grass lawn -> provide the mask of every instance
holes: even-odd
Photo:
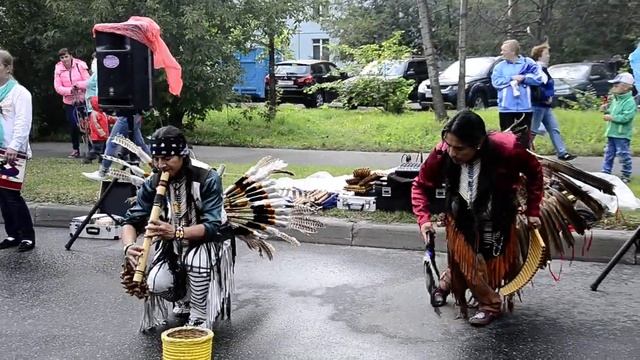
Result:
[[[205,121],[196,123],[196,127],[187,136],[195,143],[203,145],[313,149],[350,150],[367,151],[409,151],[430,150],[439,139],[443,124],[435,121],[432,112],[422,112],[408,111],[400,115],[394,115],[377,110],[353,111],[332,108],[310,109],[303,109],[288,105],[281,105],[276,118],[272,123],[267,123],[258,114],[264,109],[258,108],[226,108],[221,111],[211,111]],[[605,124],[600,113],[555,109],[555,114],[558,119],[568,151],[584,156],[602,156],[605,140],[604,134]],[[488,129],[498,130],[498,114],[496,108],[479,112],[487,124]],[[544,136],[536,141],[537,151],[542,154],[550,154],[553,149],[548,137]],[[631,144],[635,153],[640,153],[640,136],[636,130]]]
[[[98,198],[100,189],[100,183],[85,178],[81,173],[94,171],[98,169],[98,164],[81,164],[78,160],[57,158],[33,158],[28,164],[26,179],[22,194],[27,201],[34,202],[46,202],[70,205],[93,205]],[[297,178],[303,178],[319,171],[326,171],[335,176],[349,174],[354,170],[350,168],[319,166],[298,166],[290,165],[287,169],[295,174]],[[225,164],[226,168],[223,185],[230,185],[254,164]]]
[[[90,172],[98,169],[96,164],[83,165],[78,160],[49,158],[35,158],[28,163],[27,176],[22,194],[28,202],[46,202],[71,205],[93,205],[98,198],[100,186],[97,182],[85,179],[80,172]],[[404,212],[386,212],[382,211],[368,212],[348,211],[333,209],[321,215],[340,218],[352,221],[368,221],[376,223],[415,223],[414,215]],[[624,229],[635,229],[640,223],[640,211],[625,211],[620,218],[610,218],[605,220],[597,227]],[[295,173],[297,178],[302,178],[319,171],[327,171],[335,176],[349,174],[354,170],[352,168],[309,166],[291,166],[287,169]],[[226,186],[234,181],[253,164],[226,164],[227,168],[223,181]],[[635,194],[640,193],[640,180],[635,178],[630,185]]]

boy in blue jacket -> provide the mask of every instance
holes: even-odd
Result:
[[[532,59],[518,55],[520,48],[517,40],[506,40],[501,47],[501,55],[504,59],[494,67],[491,78],[493,87],[497,89],[500,127],[502,131],[509,129],[516,121],[520,121],[518,126],[526,126],[526,129],[519,139],[520,144],[526,148],[530,146],[530,137],[529,132],[531,128],[532,114],[533,111],[531,101],[531,86],[537,86],[541,84],[542,80],[542,73],[539,66]]]
[[[632,95],[632,90],[634,83],[634,78],[630,73],[624,72],[617,75],[614,79],[609,81],[613,85],[611,92],[613,95],[613,100],[607,105],[603,105],[602,110],[606,111],[603,120],[607,122],[606,132],[607,140],[602,168],[602,172],[611,174],[615,157],[619,157],[622,168],[622,182],[629,183],[632,172],[632,160],[630,148],[630,143],[633,132],[633,123],[637,110],[636,103]]]

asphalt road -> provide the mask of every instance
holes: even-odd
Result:
[[[516,303],[515,313],[506,315],[487,328],[476,330],[461,320],[454,320],[455,308],[446,306],[439,317],[427,306],[420,252],[307,244],[295,249],[276,242],[276,258],[271,262],[261,259],[241,244],[236,269],[236,292],[231,320],[219,322],[215,330],[215,359],[595,359],[638,359],[640,352],[638,317],[638,298],[640,294],[640,266],[617,266],[596,292],[589,291],[589,285],[603,268],[604,264],[582,263],[564,264],[560,283],[554,283],[546,270],[536,275],[534,288],[527,287],[521,303]],[[78,240],[70,252],[63,249],[69,234],[63,229],[38,228],[38,247],[31,253],[18,253],[13,249],[0,250],[0,359],[156,359],[161,357],[160,333],[142,334],[137,332],[141,313],[141,302],[124,294],[120,288],[118,276],[121,260],[121,248],[117,241]]]
[[[386,169],[394,167],[400,164],[403,153],[389,152],[328,151],[284,149],[224,147],[208,146],[195,146],[194,151],[198,159],[214,165],[222,163],[239,163],[252,164],[265,155],[270,155],[281,158],[291,164],[302,165],[312,165],[325,166],[329,165],[343,167],[357,167],[368,166],[375,169]],[[70,145],[66,143],[33,143],[32,147],[35,157],[66,157],[70,151]],[[571,162],[577,167],[589,171],[600,171],[602,163],[602,157],[579,157]],[[633,163],[634,175],[640,168],[640,157],[633,157]],[[619,174],[620,166],[617,161],[614,166],[614,174]],[[411,153],[414,161],[417,157],[417,153]],[[417,150],[429,151],[432,149],[418,149]]]

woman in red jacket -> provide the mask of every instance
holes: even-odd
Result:
[[[71,137],[73,150],[68,157],[75,158],[80,157],[79,145],[80,131],[78,127],[77,108],[81,106],[84,107],[85,91],[88,80],[90,76],[87,65],[84,61],[74,58],[71,53],[67,48],[61,48],[58,53],[60,60],[55,66],[54,77],[54,87],[57,93],[63,97],[64,108],[66,117],[71,127]]]
[[[459,304],[466,301],[464,296],[466,289],[470,290],[479,304],[479,311],[468,321],[475,326],[484,326],[493,321],[500,313],[502,300],[496,291],[501,285],[510,281],[519,268],[514,225],[519,208],[516,201],[516,195],[520,182],[520,173],[526,176],[527,202],[525,212],[530,226],[536,227],[540,225],[539,208],[543,192],[543,177],[541,167],[536,158],[517,143],[515,135],[501,132],[487,134],[484,122],[480,116],[470,111],[461,111],[442,130],[442,141],[432,150],[413,183],[412,192],[412,204],[423,238],[428,241],[427,233],[434,231],[431,221],[427,194],[444,182],[446,186],[446,227],[449,269],[443,274],[436,298],[442,304],[450,290]],[[467,316],[465,304],[461,308],[463,318]]]

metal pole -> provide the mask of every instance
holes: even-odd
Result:
[[[603,272],[599,276],[594,283],[591,284],[591,290],[596,292],[599,285],[609,273],[613,268],[620,260],[628,250],[640,237],[640,225],[636,230],[632,237],[623,244],[623,245],[609,262]]]
[[[118,180],[114,177],[109,185],[101,195],[99,199],[80,225],[76,230],[74,234],[70,237],[69,241],[65,245],[66,250],[69,250],[87,224],[88,224],[92,217],[100,207],[102,203],[106,197],[110,192],[115,184]]]

